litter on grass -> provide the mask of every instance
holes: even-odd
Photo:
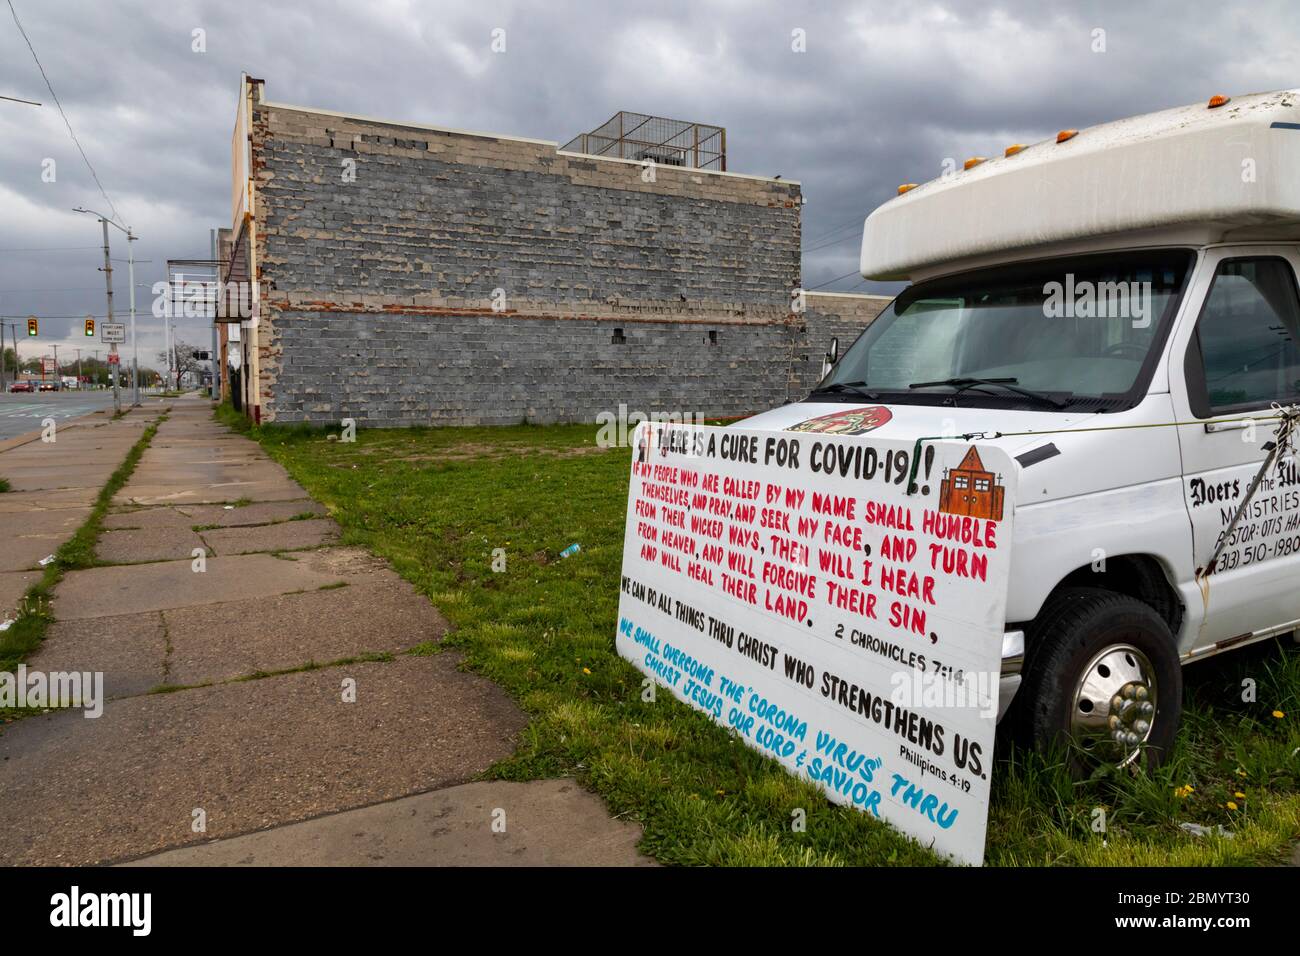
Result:
[[[1191,822],[1184,822],[1179,824],[1179,828],[1195,836],[1204,836],[1216,832],[1210,828]],[[1234,833],[1226,829],[1221,824],[1216,826],[1218,835],[1228,839],[1234,839]]]

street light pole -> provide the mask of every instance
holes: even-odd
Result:
[[[124,228],[105,215],[83,207],[77,207],[72,211],[96,215],[101,221],[103,232],[107,294],[107,323],[113,323],[111,265],[108,231],[108,227],[110,223],[128,236],[128,263],[130,282],[130,298],[134,380],[133,404],[139,405],[138,382],[138,349],[135,336],[135,310],[134,267],[133,247],[129,244],[136,239],[129,227]],[[115,411],[120,413],[121,409],[119,386],[120,363],[115,363],[110,359],[109,365],[119,365],[112,372]],[[116,343],[110,343],[110,355],[117,355]]]
[[[107,302],[107,323],[113,323],[113,307],[112,270],[110,252],[108,226],[108,218],[100,216],[103,232]],[[121,413],[121,407],[118,376],[119,368],[112,369],[113,375],[114,413]],[[110,353],[116,352],[116,344],[110,344]],[[110,357],[110,365],[114,364]]]

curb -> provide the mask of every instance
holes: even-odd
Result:
[[[80,427],[93,424],[92,420],[102,416],[107,416],[106,421],[112,421],[112,413],[110,409],[102,409],[58,423],[57,427],[61,429]],[[19,447],[39,439],[42,434],[42,430],[38,429],[33,431],[0,441],[0,453]],[[140,406],[127,406],[123,411],[124,416],[130,414],[138,408],[145,408],[144,404]]]

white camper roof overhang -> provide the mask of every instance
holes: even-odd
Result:
[[[1091,127],[1060,143],[1054,138],[917,186],[875,209],[866,219],[860,259],[861,275],[874,280],[924,279],[1016,257],[1032,249],[1036,258],[1100,245],[1204,244],[1227,241],[1300,240],[1300,90],[1238,96],[1213,109],[1204,102]]]

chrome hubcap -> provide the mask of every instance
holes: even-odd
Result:
[[[1088,663],[1076,688],[1071,715],[1071,735],[1085,748],[1098,757],[1116,761],[1122,768],[1136,759],[1150,736],[1157,710],[1157,688],[1154,669],[1145,654],[1131,645],[1111,645],[1100,652]]]

